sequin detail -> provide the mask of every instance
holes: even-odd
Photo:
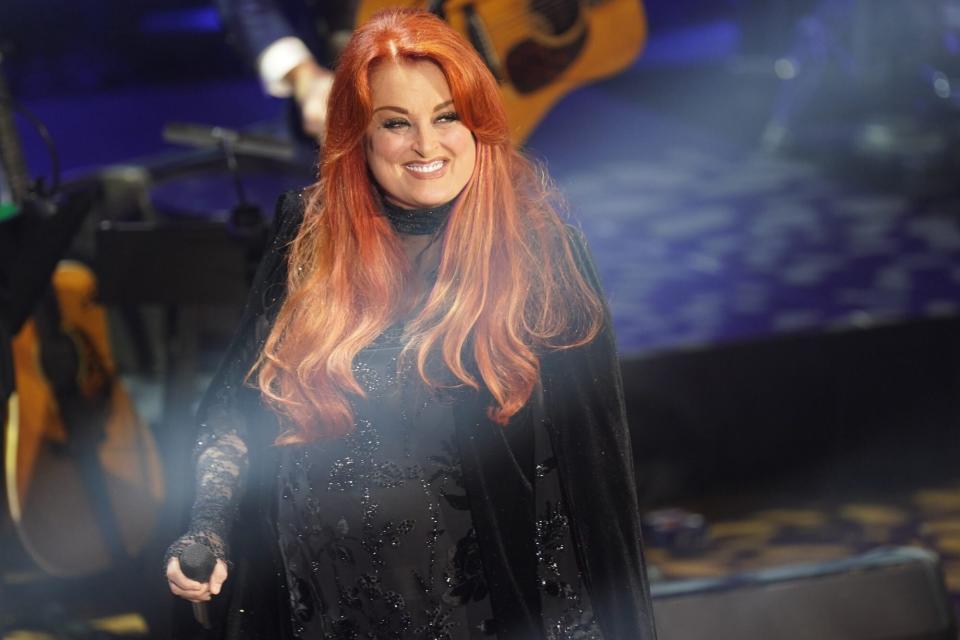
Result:
[[[488,590],[462,478],[458,449],[453,443],[452,403],[442,394],[425,389],[414,369],[397,367],[401,331],[394,329],[359,354],[352,370],[366,396],[353,399],[355,418],[354,430],[336,441],[286,448],[281,453],[278,524],[286,569],[293,629],[299,638],[455,639],[491,637],[484,629],[492,630]]]
[[[536,466],[537,494],[539,498],[537,519],[535,523],[535,543],[545,640],[603,640],[602,634],[595,620],[573,556],[569,518],[562,504],[555,459],[551,456]],[[537,438],[538,453],[550,448],[548,440]]]

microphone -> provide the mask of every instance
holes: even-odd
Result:
[[[209,548],[199,543],[193,543],[181,552],[179,559],[181,570],[188,578],[200,582],[207,582],[210,578],[216,563],[216,558]],[[206,603],[191,603],[195,620],[206,630],[212,629],[208,607]]]

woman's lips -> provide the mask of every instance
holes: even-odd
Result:
[[[434,179],[440,177],[445,174],[448,163],[446,160],[434,160],[436,161],[408,163],[403,165],[408,174],[418,179]]]

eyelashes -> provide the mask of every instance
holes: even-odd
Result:
[[[391,118],[384,121],[381,126],[386,129],[399,129],[410,125],[409,121],[404,118]],[[434,122],[442,124],[459,121],[460,119],[456,112],[451,111],[439,114],[434,118]]]

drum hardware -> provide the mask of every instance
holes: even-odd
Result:
[[[254,250],[260,247],[265,239],[266,221],[260,208],[249,200],[239,171],[238,160],[239,154],[288,163],[296,159],[296,151],[291,143],[268,135],[240,132],[222,127],[185,123],[170,123],[165,128],[163,134],[166,141],[187,146],[203,148],[215,148],[221,153],[226,163],[227,170],[231,177],[236,200],[229,217],[229,227]]]

